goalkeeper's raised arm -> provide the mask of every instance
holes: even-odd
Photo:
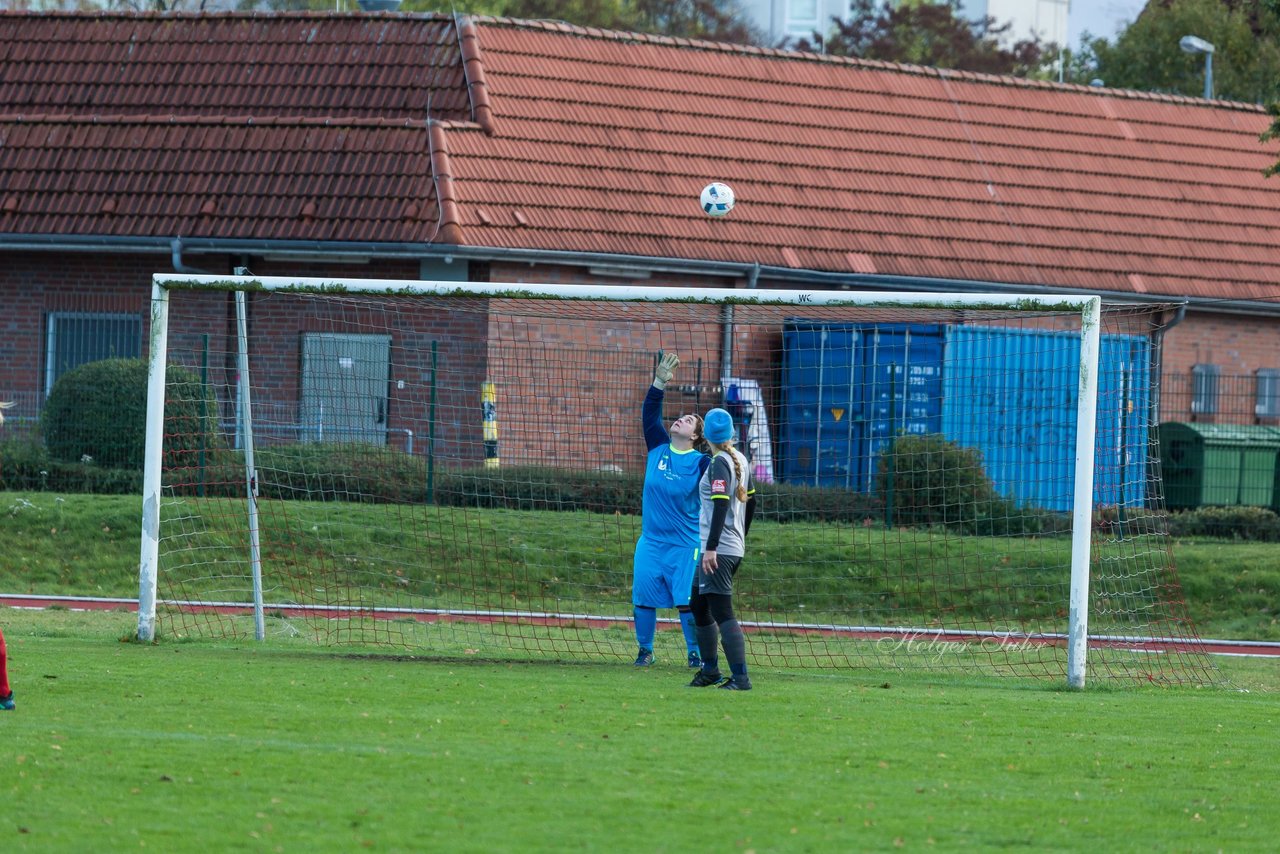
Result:
[[[670,352],[662,354],[657,365],[652,383],[646,395],[642,409],[642,423],[647,449],[651,451],[656,448],[667,444],[671,439],[661,422],[662,407],[667,383],[672,379],[675,369],[680,363],[678,355]]]

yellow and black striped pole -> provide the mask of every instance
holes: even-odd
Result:
[[[486,380],[482,385],[482,416],[484,453],[485,459],[484,464],[486,468],[500,468],[500,463],[498,447],[498,428],[496,410],[496,388],[494,383]]]

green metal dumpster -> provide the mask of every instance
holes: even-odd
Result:
[[[1272,506],[1276,497],[1277,469],[1277,454],[1280,450],[1280,430],[1263,426],[1165,422],[1158,427],[1163,479],[1167,506],[1171,509],[1193,508],[1205,505],[1235,505]]]

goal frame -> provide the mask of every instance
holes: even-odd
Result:
[[[621,285],[568,285],[291,277],[276,276],[167,274],[153,275],[142,507],[137,638],[146,643],[155,639],[168,336],[169,292],[175,289],[236,291],[241,394],[239,406],[248,407],[248,355],[243,293],[251,291],[292,291],[310,293],[340,293],[643,302],[697,302],[720,305],[759,304],[879,308],[912,307],[935,309],[1076,312],[1080,315],[1080,354],[1071,522],[1071,560],[1067,652],[1067,682],[1071,688],[1083,688],[1087,671],[1088,619],[1099,358],[1102,296],[1091,294],[1027,294],[813,290],[750,290]],[[251,443],[246,458],[245,484],[249,510],[248,533],[253,553],[257,555],[256,488]],[[260,565],[254,560],[255,636],[263,639],[263,610]]]

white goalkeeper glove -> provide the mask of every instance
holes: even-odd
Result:
[[[659,389],[664,391],[666,385],[672,378],[675,367],[679,365],[680,361],[678,356],[674,353],[669,353],[664,354],[661,358],[655,371],[653,385]]]

